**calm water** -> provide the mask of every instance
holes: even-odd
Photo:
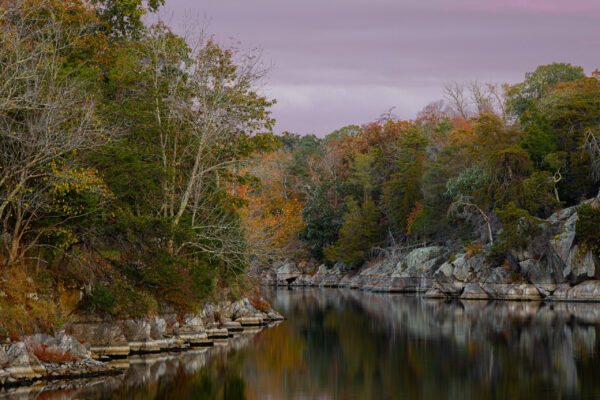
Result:
[[[253,336],[245,335],[236,338],[231,344],[167,359],[137,360],[125,375],[89,384],[86,388],[67,392],[43,393],[44,398],[58,397],[136,399],[473,399],[498,398],[509,399],[600,398],[600,377],[599,336],[600,305],[491,302],[444,302],[399,295],[376,294],[336,289],[275,290],[268,294],[275,309],[288,316],[288,320]]]

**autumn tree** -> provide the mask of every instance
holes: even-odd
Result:
[[[69,70],[68,61],[87,41],[97,22],[88,9],[76,2],[72,4],[49,1],[36,1],[27,5],[21,2],[3,3],[0,9],[2,15],[0,31],[0,186],[0,211],[2,242],[7,264],[12,264],[23,260],[28,251],[40,245],[40,240],[45,237],[47,246],[68,247],[73,238],[64,226],[66,222],[89,213],[110,195],[95,169],[87,169],[78,162],[77,152],[89,151],[107,142],[111,133],[102,126],[99,120],[94,99],[87,91],[90,84],[85,76]],[[80,198],[86,193],[96,198],[96,204],[87,204]],[[54,236],[56,240],[48,240],[48,236]]]

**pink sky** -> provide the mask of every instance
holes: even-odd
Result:
[[[443,85],[448,82],[472,80],[514,83],[522,80],[524,74],[539,65],[554,62],[569,62],[582,66],[588,74],[600,65],[600,0],[241,0],[167,0],[162,15],[171,20],[170,24],[178,31],[184,23],[210,21],[208,28],[223,42],[239,41],[244,48],[262,47],[264,62],[273,66],[263,91],[279,101],[272,111],[278,121],[275,130],[324,135],[342,126],[370,122],[390,107],[395,107],[395,114],[402,118],[413,118],[420,109],[430,102],[441,98]]]

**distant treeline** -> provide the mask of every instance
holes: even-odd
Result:
[[[598,193],[600,182],[600,71],[586,76],[582,68],[562,63],[553,63],[526,74],[523,82],[511,86],[478,83],[450,84],[445,87],[445,98],[429,105],[412,121],[399,121],[388,111],[379,121],[360,126],[347,126],[320,139],[312,135],[285,134],[280,138],[281,150],[260,156],[254,173],[261,177],[266,195],[257,210],[257,227],[274,226],[287,238],[277,249],[283,257],[314,258],[331,263],[338,262],[356,266],[373,256],[383,247],[423,243],[452,243],[479,251],[486,250],[492,262],[504,263],[508,250],[524,245],[541,228],[542,220],[561,208],[574,205]],[[597,252],[600,248],[600,222],[600,211],[586,207],[580,214],[579,241]],[[281,210],[281,204],[294,204],[293,208],[273,216],[273,210]],[[282,193],[273,197],[274,187]],[[590,222],[584,230],[584,217]],[[265,224],[274,218],[278,221]]]

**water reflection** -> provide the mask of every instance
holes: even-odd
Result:
[[[251,336],[237,336],[229,345],[161,359],[132,359],[130,368],[125,375],[96,382],[72,392],[54,392],[62,398],[166,399],[289,399],[293,398],[328,399],[388,399],[543,398],[598,398],[600,393],[600,359],[598,352],[600,306],[595,304],[486,302],[474,301],[448,303],[401,295],[377,294],[337,289],[274,290],[268,294],[274,307],[289,317],[284,323]],[[44,398],[52,398],[52,393],[44,392]]]

